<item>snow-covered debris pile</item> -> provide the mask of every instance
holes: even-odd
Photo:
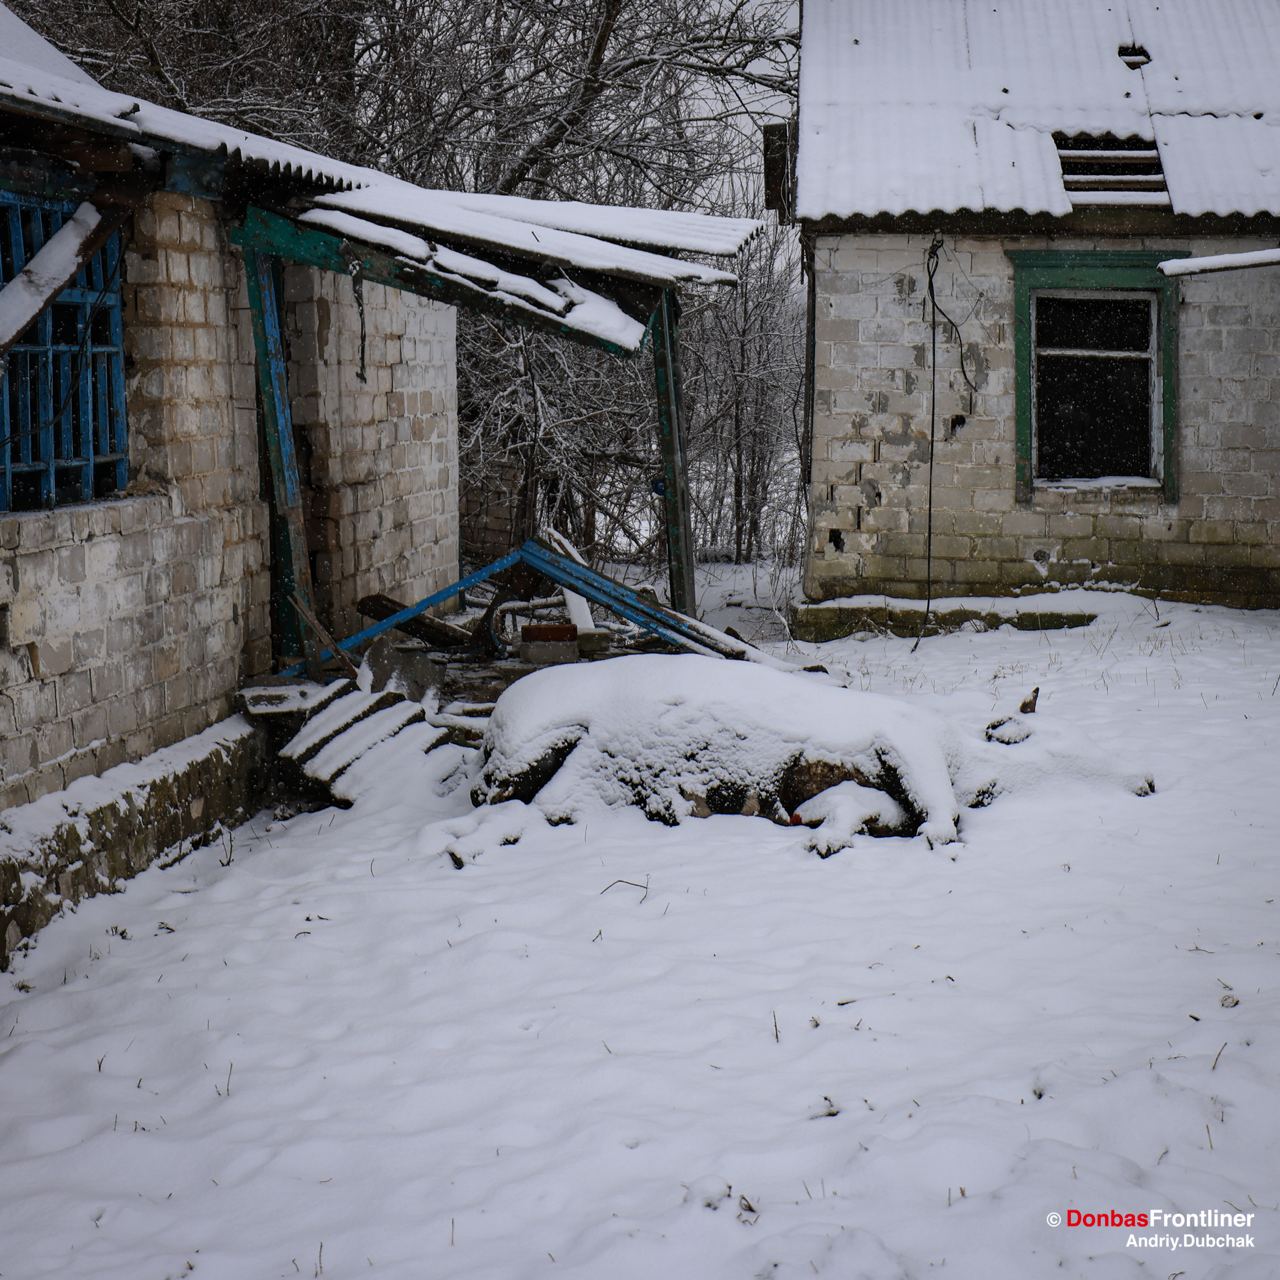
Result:
[[[667,823],[711,813],[757,813],[786,819],[814,796],[841,782],[881,792],[887,802],[876,807],[876,826],[887,834],[922,834],[936,842],[955,840],[958,809],[947,744],[951,736],[944,720],[892,698],[840,688],[813,677],[701,656],[643,655],[542,670],[517,682],[498,700],[485,737],[482,768],[472,796],[476,804],[534,799],[551,821],[574,820],[590,808],[637,805],[651,818]]]
[[[545,669],[518,681],[499,699],[486,732],[472,798],[475,804],[534,803],[551,822],[575,821],[594,809],[639,806],[649,818],[670,824],[715,813],[759,815],[815,828],[808,845],[824,856],[850,844],[855,836],[923,835],[935,844],[956,840],[960,808],[984,806],[1005,793],[1075,781],[1149,794],[1155,786],[1147,774],[1099,757],[1071,727],[1016,713],[964,732],[946,719],[903,700],[836,686],[813,676],[705,657],[645,655]]]

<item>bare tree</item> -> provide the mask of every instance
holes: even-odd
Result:
[[[10,0],[23,17],[58,42],[104,83],[432,186],[740,214],[755,210],[759,118],[788,110],[797,49],[790,0],[272,0]],[[517,534],[545,522],[562,524],[587,546],[615,555],[656,553],[661,519],[653,481],[659,473],[650,378],[644,362],[624,362],[464,314],[459,329],[463,488],[482,495],[500,483],[510,495]],[[702,548],[739,559],[790,548],[798,480],[794,426],[800,332],[795,255],[786,234],[772,231],[743,255],[741,290],[689,300],[685,325],[695,537]]]

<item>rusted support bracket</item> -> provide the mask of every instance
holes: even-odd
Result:
[[[659,430],[663,467],[665,522],[671,607],[680,612],[696,618],[696,600],[694,576],[694,555],[687,470],[681,376],[678,345],[679,300],[672,290],[664,290],[655,313],[652,327]]]
[[[267,255],[246,247],[244,253],[248,299],[254,338],[259,389],[272,479],[273,505],[280,524],[282,552],[273,568],[272,585],[282,629],[282,646],[286,655],[304,655],[309,674],[317,675],[320,646],[311,627],[300,625],[300,616],[315,609],[298,463],[294,438],[277,291],[272,261]],[[293,607],[295,596],[302,609]]]

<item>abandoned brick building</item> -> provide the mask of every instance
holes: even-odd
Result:
[[[1158,269],[1162,261],[1274,247],[1280,234],[1280,21],[1245,0],[1095,0],[1069,5],[1037,0],[999,7],[971,0],[805,0],[794,203],[810,269],[811,534],[804,585],[811,601],[864,593],[915,596],[1002,593],[1055,584],[1121,584],[1185,599],[1253,606],[1280,602],[1280,269],[1176,277]]]
[[[681,214],[433,191],[106,89],[0,5],[0,366],[0,934],[0,953],[33,924],[16,906],[53,889],[56,866],[43,869],[24,832],[36,820],[14,808],[198,734],[181,759],[236,749],[235,721],[217,733],[239,686],[319,644],[303,609],[340,637],[358,629],[357,600],[371,593],[417,601],[459,576],[455,308],[473,308],[626,356],[639,354],[682,285],[732,283],[733,275],[670,253],[731,256],[758,224]],[[92,865],[57,886],[74,897],[110,880],[115,870]],[[221,817],[193,792],[191,823],[205,829]]]

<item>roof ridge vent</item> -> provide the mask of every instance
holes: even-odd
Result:
[[[1066,134],[1054,133],[1061,168],[1064,188],[1074,207],[1093,205],[1134,205],[1167,207],[1170,202],[1158,148],[1154,141],[1134,136]]]
[[[1118,55],[1130,70],[1139,69],[1152,61],[1150,54],[1142,44],[1121,44],[1118,49]]]

